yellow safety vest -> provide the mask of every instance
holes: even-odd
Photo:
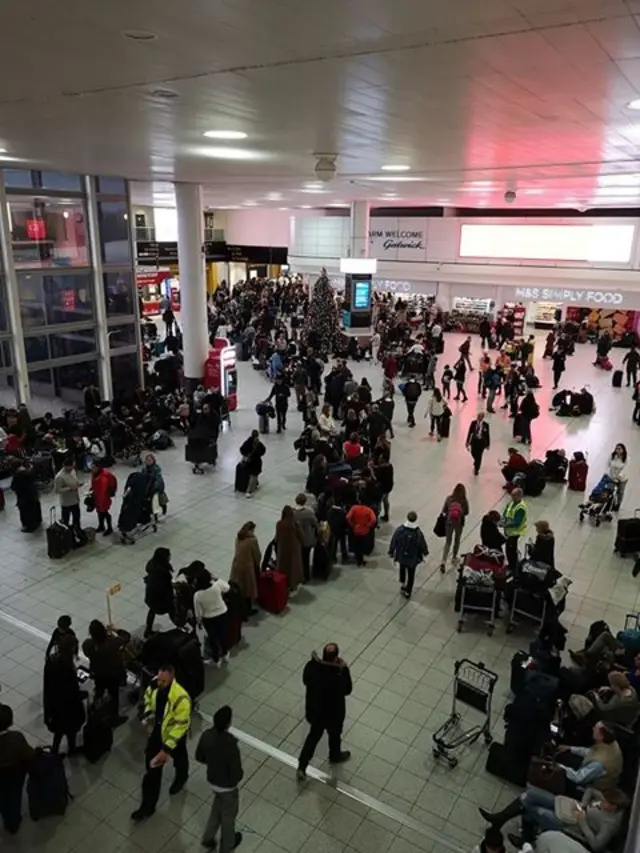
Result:
[[[522,500],[517,503],[510,502],[505,509],[504,515],[505,519],[509,524],[505,526],[505,534],[508,536],[522,536],[526,532],[527,526],[527,508],[525,502]],[[514,527],[511,523],[520,507],[524,510],[523,520],[519,526]]]
[[[191,721],[191,702],[188,692],[174,680],[170,686],[167,700],[164,711],[161,729],[162,742],[170,749],[175,749],[179,740],[187,734]],[[145,691],[144,702],[144,716],[152,719],[155,715],[158,688],[151,686]]]

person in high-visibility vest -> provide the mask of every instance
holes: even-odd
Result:
[[[150,727],[150,733],[145,752],[145,773],[142,783],[142,804],[130,815],[133,821],[138,822],[153,815],[160,793],[163,766],[172,758],[175,768],[175,778],[170,789],[170,794],[177,794],[184,786],[188,778],[189,764],[186,742],[186,738],[191,722],[191,700],[189,694],[175,679],[175,671],[172,666],[166,665],[159,668],[155,681],[147,689],[144,696],[144,706],[143,719]]]
[[[512,573],[516,571],[519,557],[518,550],[519,538],[525,534],[527,527],[527,520],[528,510],[523,498],[523,493],[520,488],[516,488],[511,491],[510,500],[503,512],[502,521],[506,542],[505,548],[509,568]]]

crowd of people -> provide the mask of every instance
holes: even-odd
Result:
[[[305,426],[294,442],[300,463],[305,464],[304,487],[283,509],[263,550],[251,520],[238,530],[228,579],[216,577],[199,560],[175,573],[169,548],[157,547],[145,570],[146,623],[141,637],[134,638],[93,619],[81,648],[68,616],[61,616],[45,655],[43,705],[55,755],[66,738],[68,756],[84,753],[78,738],[102,705],[105,724],[112,729],[126,722],[119,693],[133,662],[144,656],[155,677],[149,684],[140,674],[140,715],[148,725],[140,803],[131,816],[135,823],[153,816],[158,801],[164,765],[174,763],[173,796],[182,791],[190,773],[186,741],[194,708],[205,682],[186,665],[186,651],[172,657],[158,648],[157,616],[168,616],[178,632],[187,627],[191,638],[203,636],[201,662],[228,666],[234,623],[249,620],[258,612],[261,575],[268,569],[284,575],[290,596],[312,580],[326,580],[336,560],[365,567],[380,526],[390,521],[394,474],[392,456],[396,384],[405,401],[408,427],[415,427],[417,404],[424,393],[430,436],[448,439],[452,401],[467,402],[467,374],[477,371],[477,395],[491,415],[501,395],[523,446],[531,443],[531,425],[540,412],[535,398],[534,337],[516,339],[508,315],[480,328],[484,350],[474,369],[470,336],[462,342],[456,361],[438,370],[446,322],[436,303],[428,303],[418,328],[401,300],[377,299],[372,340],[359,340],[330,364],[320,342],[305,337],[302,319],[309,297],[301,280],[283,281],[265,293],[263,283],[249,282],[232,292],[222,286],[210,304],[210,334],[238,338],[273,382],[265,402],[272,403],[278,432],[287,431],[289,406],[294,400]],[[562,795],[545,789],[542,777],[499,813],[480,810],[490,826],[478,849],[484,853],[504,851],[503,825],[518,817],[523,824],[513,844],[535,843],[538,851],[561,853],[564,840],[573,836],[599,853],[620,833],[633,790],[629,777],[629,752],[623,741],[639,717],[640,656],[606,624],[597,625],[563,667],[560,615],[551,607],[529,655],[530,665],[505,720],[508,764],[502,778],[519,779],[543,746],[556,751],[556,776],[563,775]],[[110,509],[119,485],[107,458],[123,448],[122,436],[134,436],[141,451],[158,432],[183,431],[192,450],[217,445],[224,407],[219,393],[199,389],[188,399],[176,388],[154,387],[106,407],[90,388],[83,422],[36,424],[26,412],[2,413],[19,465],[12,477],[24,530],[36,529],[42,518],[30,453],[46,435],[64,443],[52,475],[64,525],[82,531],[81,493],[86,484],[85,512],[96,510],[99,530],[108,536],[114,528]],[[305,716],[310,728],[298,758],[297,778],[302,783],[319,742],[326,731],[331,763],[346,762],[352,753],[343,748],[342,735],[353,679],[336,643],[329,643],[304,666]],[[521,576],[523,560],[556,572],[554,534],[547,520],[535,520],[536,539],[524,545],[531,514],[522,489],[511,481],[529,462],[515,447],[502,470],[510,492],[502,513],[492,510],[482,517],[480,543],[513,579]],[[231,731],[232,709],[223,705],[196,745],[195,760],[205,765],[214,797],[202,844],[228,853],[243,841],[236,826],[243,769],[239,746]],[[40,756],[13,727],[12,709],[0,705],[0,805],[7,832],[17,832],[21,821],[20,799],[26,773]],[[418,569],[429,555],[429,543],[414,510],[392,532],[387,553],[397,566],[400,595],[411,599]],[[438,568],[461,572],[460,543],[472,510],[464,483],[457,483],[445,500],[433,532],[444,540]],[[257,429],[239,446],[241,478],[248,498],[258,491],[268,448],[263,429]],[[155,455],[147,453],[140,472],[146,479],[140,495],[151,498],[151,515],[167,507],[166,486]],[[491,442],[489,419],[480,410],[464,436],[476,476]],[[572,343],[560,327],[547,342],[545,356],[553,359],[554,388],[559,383]],[[347,359],[377,358],[384,374],[380,396],[366,379],[356,379]],[[621,502],[628,471],[627,449],[619,443],[612,454],[607,475],[616,481]],[[89,705],[76,669],[81,655],[94,686]],[[529,672],[548,675],[554,683],[542,699]],[[167,338],[176,337],[175,320],[165,311]],[[91,472],[85,485],[80,474]]]

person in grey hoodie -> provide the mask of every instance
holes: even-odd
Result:
[[[55,492],[59,497],[62,523],[68,526],[71,521],[71,526],[80,529],[80,498],[79,491],[81,487],[81,483],[77,476],[73,457],[69,457],[64,460],[62,467],[55,477],[54,484]]]
[[[307,505],[307,496],[303,493],[299,493],[295,500],[295,518],[301,531],[302,543],[302,562],[304,582],[307,583],[310,579],[310,566],[311,552],[317,541],[318,525],[318,521],[314,511],[311,507]]]
[[[401,592],[407,600],[411,597],[417,565],[428,555],[428,548],[424,535],[417,523],[417,514],[411,510],[407,515],[407,520],[394,531],[389,548],[389,557],[399,564],[399,578],[401,585]]]
[[[222,706],[213,715],[213,727],[203,732],[196,748],[195,759],[207,767],[207,780],[211,784],[214,794],[209,817],[202,838],[202,846],[211,849],[216,849],[216,834],[221,830],[220,853],[230,853],[242,842],[242,833],[235,830],[235,823],[239,808],[239,795],[238,786],[243,777],[243,769],[237,740],[229,731],[232,720],[232,709],[228,706]]]

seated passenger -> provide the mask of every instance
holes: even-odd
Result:
[[[528,461],[515,447],[509,447],[508,452],[509,456],[506,462],[502,468],[502,473],[507,483],[511,482],[515,474],[519,472],[525,472],[528,467]]]
[[[555,560],[554,556],[555,542],[554,535],[548,522],[544,520],[535,521],[536,537],[534,542],[528,550],[528,556],[530,560],[548,565],[552,568],[555,568]]]

